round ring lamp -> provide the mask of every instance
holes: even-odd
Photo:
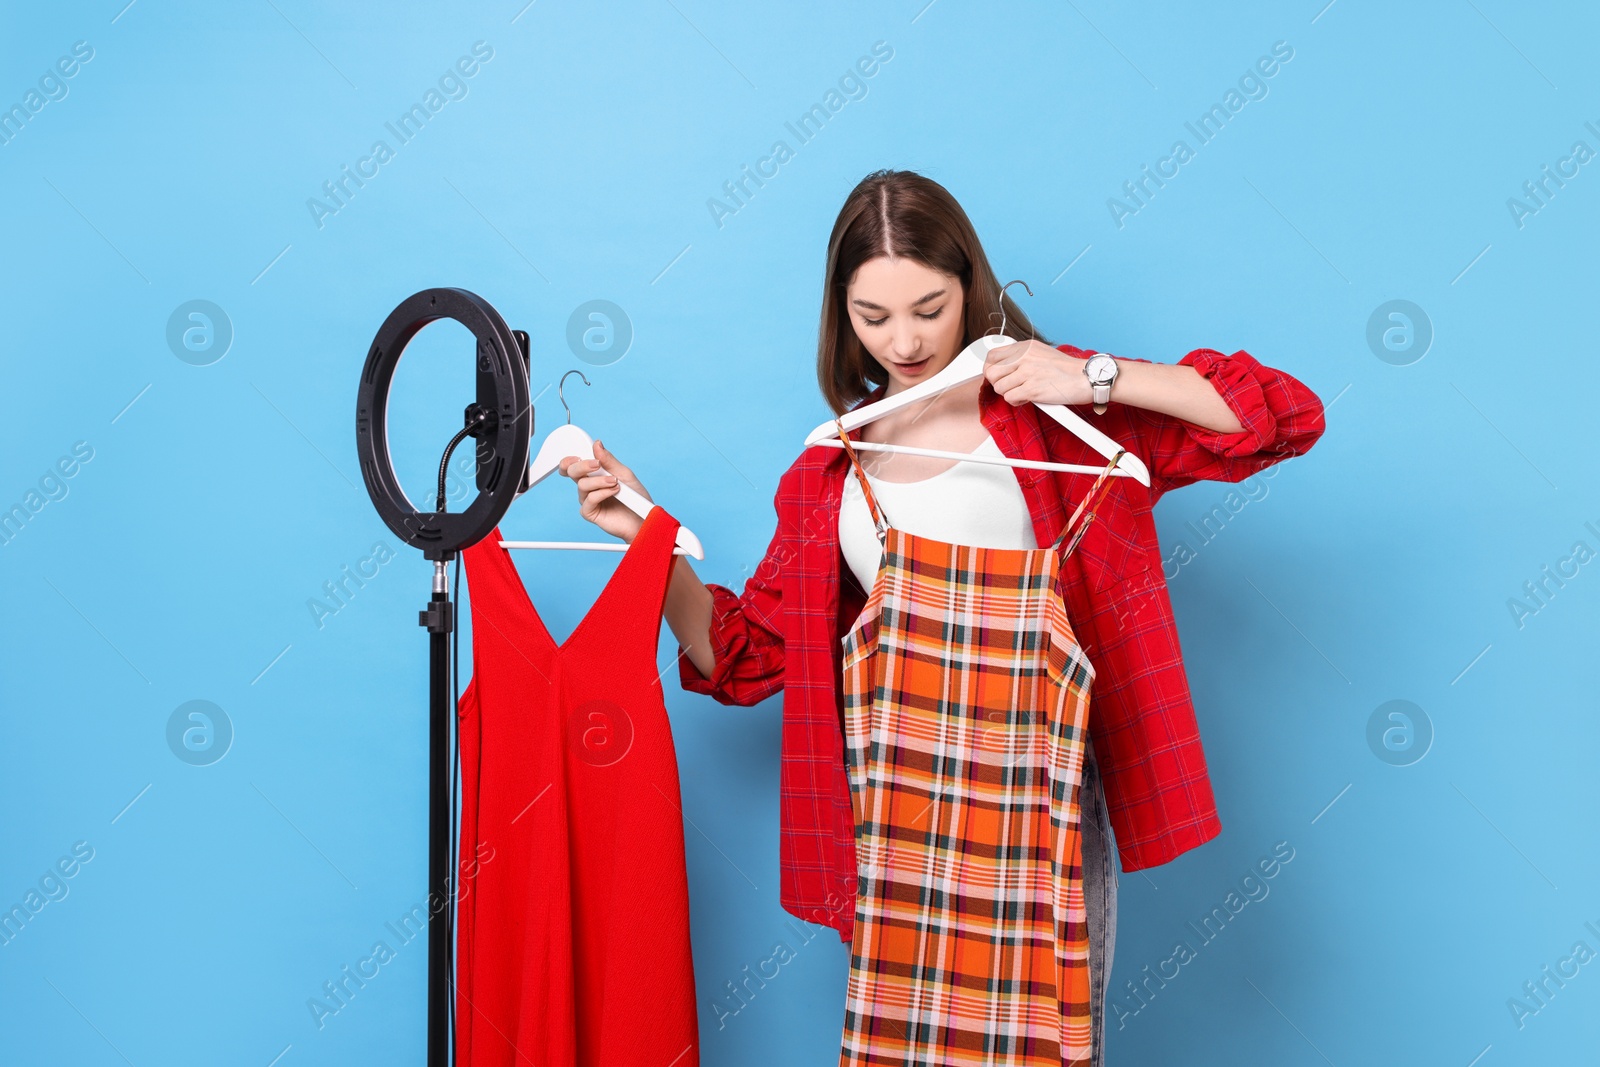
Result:
[[[457,287],[421,290],[397,305],[382,324],[369,349],[357,394],[357,447],[363,479],[379,515],[398,538],[423,551],[425,558],[440,562],[489,535],[525,486],[532,434],[527,333],[512,330],[490,304],[477,295]],[[418,511],[405,494],[393,467],[388,438],[387,402],[394,373],[408,343],[424,326],[441,319],[453,319],[466,327],[476,340],[477,402],[468,406],[464,433],[477,438],[477,496],[463,512]]]

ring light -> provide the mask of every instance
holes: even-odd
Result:
[[[362,476],[378,513],[394,534],[435,562],[446,560],[490,534],[525,484],[532,433],[526,334],[512,330],[490,304],[471,292],[457,288],[433,288],[416,293],[396,306],[381,326],[369,350],[358,387],[357,444]],[[467,407],[468,432],[477,439],[477,480],[479,493],[463,512],[418,511],[405,494],[395,473],[388,441],[387,403],[394,372],[409,342],[424,326],[441,319],[452,319],[464,325],[476,339],[477,404]]]

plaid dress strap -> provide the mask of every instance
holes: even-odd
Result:
[[[873,517],[876,534],[881,544],[885,541],[889,524],[877,502],[840,418],[836,417],[836,424],[846,452],[858,478],[866,501]]]
[[[1111,484],[1110,475],[1127,451],[1120,448],[1100,473],[1088,492],[1069,518],[1051,546],[1059,547],[1070,532],[1071,538],[1062,554],[1062,559],[1070,555],[1095,517],[1095,510]],[[1083,522],[1079,526],[1080,516]]]

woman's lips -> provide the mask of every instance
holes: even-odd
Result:
[[[915,363],[902,363],[896,364],[897,368],[903,373],[910,375],[915,375],[920,373],[925,370],[932,356],[926,357],[922,360]]]

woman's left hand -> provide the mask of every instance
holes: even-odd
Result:
[[[1084,373],[1086,360],[1075,358],[1039,340],[1029,340],[994,348],[987,353],[984,374],[994,390],[1015,407],[1026,403],[1085,404],[1093,402],[1092,387]]]

